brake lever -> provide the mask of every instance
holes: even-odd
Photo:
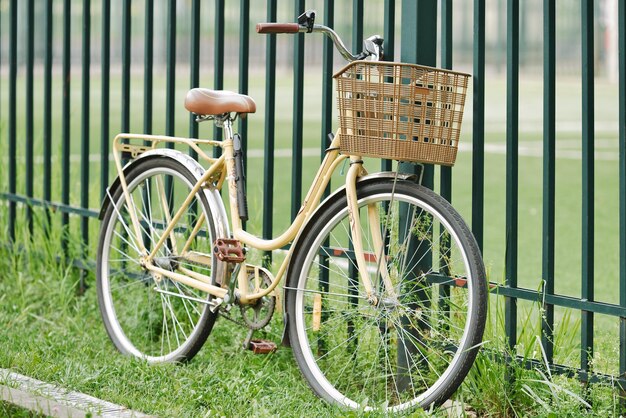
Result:
[[[371,56],[375,56],[377,59],[375,60],[382,60],[383,56],[383,38],[378,35],[374,35],[369,37],[363,41],[363,51],[357,57],[357,59],[364,59]]]

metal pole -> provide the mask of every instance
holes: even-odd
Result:
[[[274,182],[274,165],[275,131],[276,77],[276,35],[271,34],[266,37],[267,44],[266,49],[266,80],[265,97],[266,105],[265,111],[264,152],[264,171],[263,200],[263,230],[262,234],[264,239],[271,239],[273,235],[273,204],[274,196],[273,192]],[[267,22],[275,22],[277,18],[277,0],[267,0]],[[265,258],[264,262],[266,266],[270,266],[272,262],[272,255],[271,251],[267,251],[264,256]]]
[[[555,217],[555,146],[556,132],[555,125],[556,103],[555,97],[556,93],[556,19],[555,0],[546,0],[544,4],[544,48],[543,101],[544,105],[543,126],[543,221],[542,264],[543,290],[546,295],[554,295]],[[554,305],[545,303],[543,307],[544,312],[542,322],[542,344],[548,363],[553,364],[554,342]]]
[[[90,137],[89,133],[90,125],[90,57],[91,49],[90,44],[91,22],[91,4],[90,0],[83,0],[83,23],[82,50],[82,91],[81,106],[82,110],[81,133],[81,184],[80,191],[81,195],[80,200],[82,209],[88,209],[89,205],[89,165]],[[82,258],[87,260],[87,253],[89,246],[89,218],[86,216],[81,216]],[[81,295],[85,290],[85,270],[81,270],[80,282],[78,291]]]
[[[32,198],[34,184],[33,173],[34,159],[33,161],[34,143],[33,102],[34,94],[33,78],[34,56],[34,4],[33,0],[29,0],[26,4],[27,21],[26,30],[26,72],[25,117],[26,121],[25,132],[25,189],[27,198]],[[31,205],[26,205],[26,218],[28,226],[28,230],[32,240],[33,228],[33,213]]]
[[[9,193],[14,196],[16,193],[16,138],[17,133],[16,124],[16,108],[17,96],[16,92],[17,76],[17,29],[18,25],[17,12],[17,0],[11,0],[10,5],[9,64],[9,98],[8,107],[9,111],[8,130],[8,151],[9,155],[8,168]],[[14,201],[9,201],[8,226],[10,242],[15,242],[15,233],[16,205]]]
[[[507,141],[506,164],[506,240],[505,263],[505,282],[508,287],[517,288],[518,230],[518,125],[519,114],[518,110],[519,98],[519,0],[509,0],[507,6],[507,108],[506,135]],[[511,355],[515,356],[515,347],[517,343],[517,297],[505,297],[505,331]]]
[[[62,204],[69,206],[70,186],[70,136],[71,132],[70,121],[70,93],[71,61],[71,0],[64,0],[63,23],[63,67],[62,71],[63,75],[62,131]],[[69,213],[65,211],[62,216],[63,233],[62,244],[65,256],[68,256]]]
[[[619,86],[619,200],[619,205],[620,255],[620,305],[626,308],[626,58],[623,53],[619,55],[619,68],[618,72]],[[618,3],[618,51],[626,51],[626,5],[624,1]],[[626,377],[626,315],[620,318],[620,355],[619,374],[622,378]],[[623,413],[626,409],[626,387],[621,386],[621,391]]]
[[[248,94],[248,83],[249,77],[248,73],[249,67],[249,37],[250,15],[249,11],[250,7],[250,0],[240,0],[240,17],[239,21],[240,27],[239,38],[239,92],[242,94]],[[241,144],[243,155],[243,172],[244,176],[242,185],[242,189],[245,193],[247,182],[245,175],[247,171],[247,164],[248,124],[248,118],[240,118],[238,129],[239,133],[244,140]],[[246,228],[246,222],[242,219],[242,228]]]
[[[225,0],[216,0],[215,5],[215,19],[214,23],[215,27],[214,58],[214,89],[219,90],[223,89],[224,81],[224,31],[225,21],[224,23]],[[214,129],[214,138],[218,140],[222,138],[222,129],[215,126]],[[214,157],[218,157],[221,152],[220,148],[214,147],[213,153]]]
[[[425,0],[418,2],[407,0],[403,0],[402,4],[401,39],[401,61],[431,66],[436,66],[437,46],[437,0]],[[411,380],[409,370],[415,366],[415,357],[419,357],[417,343],[423,330],[419,330],[412,326],[408,318],[402,318],[402,323],[405,329],[403,335],[410,335],[398,341],[397,354],[397,362],[398,368],[397,385],[399,390],[410,390]],[[420,246],[416,239],[409,239],[409,250],[417,253],[413,260],[421,260],[405,269],[416,277],[423,271],[429,271],[432,264],[432,254],[427,246]],[[433,188],[434,178],[434,170],[432,165],[426,165],[424,169],[422,184],[429,188]],[[400,163],[399,171],[418,174],[419,166],[412,164]],[[423,289],[413,296],[423,304],[428,304],[428,289]],[[412,225],[403,218],[409,215],[405,204],[400,204],[400,225]],[[401,241],[410,231],[410,230],[399,231]]]
[[[45,7],[45,45],[44,70],[43,130],[43,200],[50,203],[52,196],[52,179],[51,166],[52,144],[52,66],[53,44],[53,19],[52,0],[47,0]],[[46,236],[49,237],[51,226],[51,213],[49,209],[46,209]]]
[[[144,58],[144,103],[143,130],[145,134],[152,134],[153,112],[153,80],[154,38],[154,6],[152,0],[145,0],[145,21],[144,44],[144,49],[145,53]]]
[[[383,59],[386,61],[394,61],[395,35],[395,7],[396,3],[395,0],[385,0],[384,11],[384,30],[383,28],[384,48]],[[393,160],[381,159],[381,171],[392,171]]]
[[[302,200],[302,186],[301,182],[302,174],[302,156],[303,108],[304,66],[304,34],[297,34],[294,38],[294,72],[293,105],[292,156],[292,174],[291,197],[291,220],[295,219],[300,208]],[[294,13],[297,18],[305,9],[305,0],[298,0],[294,2]]]
[[[581,16],[582,52],[582,195],[582,239],[581,258],[582,264],[581,287],[581,298],[588,301],[594,301],[594,38],[593,34],[594,26],[593,12],[594,4],[593,0],[583,0],[581,4],[582,10]],[[581,371],[590,372],[593,355],[593,331],[594,317],[593,312],[582,310],[581,315]]]
[[[102,78],[101,91],[101,127],[100,150],[100,199],[102,200],[106,194],[106,189],[109,182],[109,157],[110,111],[110,39],[111,17],[111,7],[110,0],[103,0],[102,2],[101,67]]]
[[[472,230],[481,251],[483,247],[484,197],[484,133],[485,111],[484,86],[485,78],[485,28],[486,24],[485,9],[485,0],[474,0],[474,42],[473,75],[472,79],[473,87],[473,118],[472,141],[472,218],[471,222]]]

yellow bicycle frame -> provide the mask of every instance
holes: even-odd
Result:
[[[222,299],[227,297],[228,289],[212,284],[211,277],[180,266],[178,273],[155,266],[154,259],[158,251],[172,234],[175,225],[201,189],[207,186],[221,191],[223,181],[227,182],[233,237],[251,248],[269,251],[279,249],[294,241],[318,205],[334,171],[348,156],[339,153],[339,143],[338,134],[332,141],[294,221],[280,236],[266,241],[243,230],[237,202],[237,186],[235,180],[235,163],[233,145],[232,119],[228,115],[219,121],[224,130],[224,141],[149,135],[118,134],[113,142],[115,164],[132,224],[136,242],[143,255],[139,261],[145,269],[160,277],[164,276]],[[210,164],[171,219],[167,219],[167,225],[160,239],[149,252],[143,244],[140,224],[133,201],[129,192],[122,164],[122,152],[134,158],[164,142],[184,144],[195,150],[200,158]],[[363,250],[356,190],[357,179],[366,173],[359,156],[350,156],[350,167],[345,178],[352,237],[357,264],[368,300],[376,304],[373,287],[369,275]],[[239,269],[238,278],[238,298],[240,303],[247,304],[271,293],[276,287],[284,275],[295,246],[291,245],[289,250],[270,286],[250,294],[246,268]],[[376,248],[381,248],[381,253],[374,255],[378,261],[378,269],[389,291],[394,292],[387,271],[377,207],[371,205],[368,209],[368,217],[373,233],[372,239]],[[211,255],[188,251],[191,242],[201,229],[204,218],[203,214],[194,227],[180,255],[196,262],[210,265]],[[218,158],[209,157],[199,146],[206,145],[222,148],[222,155]],[[129,144],[133,139],[149,142],[151,146]],[[162,204],[167,204],[163,194]],[[171,208],[163,211],[168,214]],[[164,193],[161,186],[160,193]]]

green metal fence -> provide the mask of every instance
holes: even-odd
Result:
[[[27,1],[1,0],[0,5],[0,94],[6,88],[0,114],[6,183],[0,197],[8,205],[6,227],[10,240],[16,240],[16,220],[24,219],[30,234],[58,218],[66,230],[78,218],[84,259],[94,238],[89,236],[89,227],[97,222],[97,205],[110,179],[109,159],[112,118],[112,74],[121,81],[120,131],[130,131],[133,119],[143,119],[143,133],[153,133],[156,118],[164,118],[166,135],[184,135],[176,129],[175,113],[181,98],[176,96],[176,84],[188,77],[190,88],[198,86],[207,53],[200,43],[203,24],[211,27],[213,89],[224,89],[227,53],[225,35],[238,30],[237,91],[247,94],[250,84],[250,55],[251,1],[239,0],[239,26],[226,28],[226,0],[186,2],[188,21],[181,22],[177,0],[156,1],[157,17],[153,1],[124,0],[120,3],[64,0]],[[556,1],[543,1],[543,37],[542,240],[541,245],[542,287],[538,290],[518,286],[519,228],[520,1],[506,0],[506,39],[497,41],[506,47],[506,246],[504,283],[492,285],[493,293],[505,298],[504,330],[509,346],[515,347],[519,333],[518,301],[532,301],[542,306],[542,346],[553,370],[576,376],[583,382],[610,381],[626,391],[626,57],[619,53],[619,140],[619,223],[614,230],[619,233],[618,280],[619,304],[595,300],[594,207],[597,203],[594,175],[594,53],[594,0],[580,0],[582,97],[581,174],[581,294],[577,297],[555,293],[556,280],[573,280],[555,271],[556,143]],[[452,0],[405,1],[385,0],[380,24],[386,43],[386,58],[453,68],[453,12],[466,5],[453,4]],[[473,86],[471,140],[471,227],[482,249],[484,244],[485,216],[485,176],[486,70],[485,59],[486,0],[473,0]],[[274,229],[275,173],[277,85],[277,36],[268,34],[265,43],[263,158],[262,237],[271,238]],[[290,44],[293,78],[291,179],[291,217],[298,212],[302,195],[303,145],[304,74],[307,50],[304,35],[297,35]],[[554,363],[555,306],[581,312],[579,367],[568,367]],[[594,355],[594,317],[598,313],[619,320],[619,369],[617,373],[598,373],[591,368]],[[328,40],[323,42],[322,63],[320,154],[333,127],[332,46]],[[352,49],[358,49],[363,36],[365,10],[381,2],[353,0],[351,6]],[[291,20],[310,5],[301,0],[279,7],[277,0],[254,3],[254,8],[265,7],[265,21],[285,20],[278,13],[288,7]],[[428,168],[424,181],[451,200],[453,170]],[[332,27],[348,1],[318,0],[320,22]],[[626,51],[626,3],[618,2],[618,50]],[[154,41],[162,27],[165,23],[165,65],[155,65]],[[140,49],[144,61],[140,71],[143,85],[131,85],[133,54]],[[112,68],[112,39],[121,41],[120,72]],[[189,52],[187,74],[181,74],[180,59],[181,38]],[[79,172],[70,171],[72,150],[80,150]],[[131,25],[141,16],[143,43],[134,41],[137,32]],[[155,114],[156,97],[165,96],[165,115]],[[41,143],[42,170],[34,171],[36,146]],[[186,134],[198,137],[199,128],[190,115]],[[100,79],[100,91],[93,92],[90,79],[97,72]],[[100,121],[100,132],[95,138],[90,126],[96,115]],[[244,137],[248,134],[248,120],[240,119],[238,129]],[[44,45],[42,58],[35,55],[35,37]],[[164,95],[158,89],[155,77],[165,77]],[[98,152],[99,173],[93,170],[92,152]],[[43,108],[34,108],[34,98],[43,95]],[[80,90],[78,124],[76,101],[71,92]],[[92,94],[100,94],[99,109],[94,109]],[[73,50],[80,44],[81,62],[76,62]],[[397,32],[400,36],[400,57],[395,57]],[[41,127],[33,125],[39,111],[43,115]],[[60,166],[60,182],[54,176],[56,161]],[[60,122],[51,116],[60,104]],[[94,27],[101,44],[93,46]],[[43,213],[44,222],[35,222],[35,214]],[[539,365],[542,361],[530,359],[527,366]],[[81,36],[73,31],[80,20]],[[130,97],[134,91],[144,95],[139,99]],[[41,183],[41,192],[35,193],[35,184]],[[382,162],[383,169],[390,168],[390,162]],[[68,233],[61,238],[67,246]],[[79,187],[72,187],[77,176]],[[413,170],[409,164],[400,169]],[[219,138],[219,128],[212,133]]]

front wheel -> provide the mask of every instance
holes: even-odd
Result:
[[[318,395],[330,402],[354,408],[400,411],[417,406],[425,407],[442,403],[457,389],[473,364],[485,326],[487,289],[485,271],[475,239],[462,219],[449,203],[428,189],[410,182],[386,180],[357,186],[357,194],[364,253],[376,298],[368,298],[354,256],[346,197],[331,200],[309,224],[297,246],[288,279],[286,301],[289,314],[289,336],[296,360],[307,382]],[[376,249],[375,241],[385,243]]]

